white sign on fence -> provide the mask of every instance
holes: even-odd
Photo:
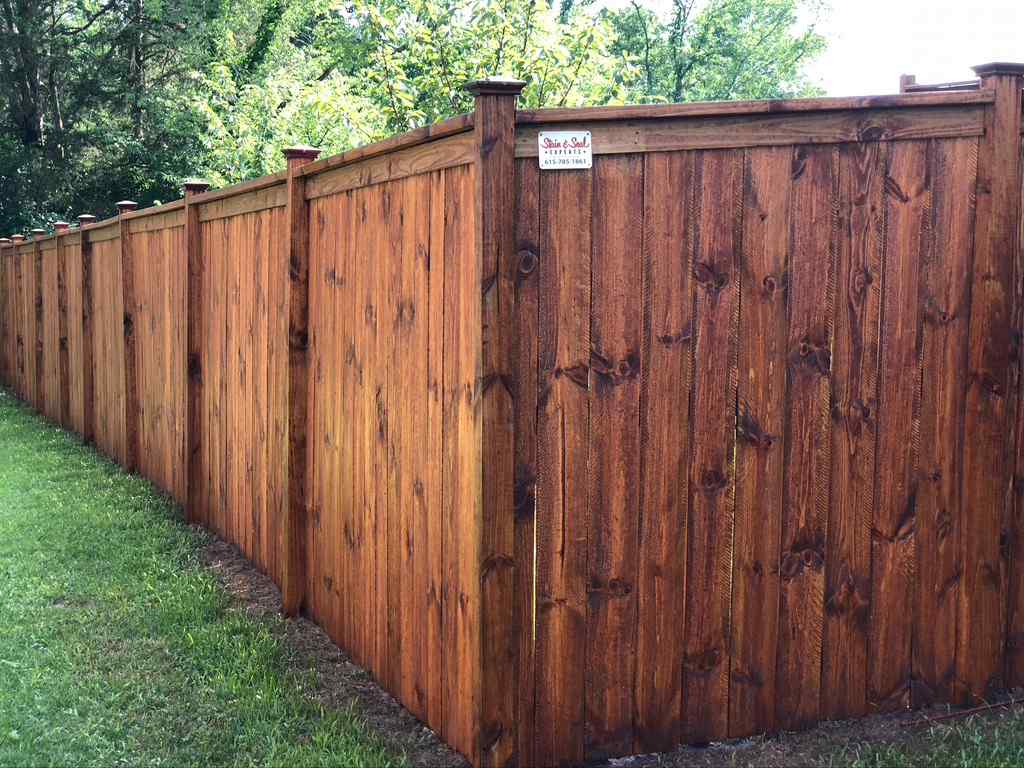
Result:
[[[540,169],[588,169],[592,167],[592,152],[591,133],[587,131],[553,131],[547,132],[541,131],[538,136],[539,164]]]

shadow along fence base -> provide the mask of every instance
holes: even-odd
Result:
[[[287,171],[219,191],[191,184],[181,201],[141,211],[123,202],[115,218],[4,241],[0,250],[0,370],[4,383],[32,406],[173,495],[194,521],[235,543],[281,586],[287,612],[306,611],[390,692],[476,765],[566,765],[938,702],[968,703],[1024,682],[1024,554],[1020,380],[1024,271],[1021,248],[1022,65],[976,67],[978,81],[926,87],[904,78],[900,96],[516,111],[520,83],[492,79],[474,83],[475,112],[328,159],[305,147],[289,151]],[[591,167],[541,170],[538,149],[550,131],[589,132]]]

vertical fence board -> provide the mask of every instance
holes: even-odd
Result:
[[[869,704],[885,711],[907,706],[909,699],[911,652],[911,623],[905,619],[913,610],[912,594],[915,571],[915,532],[917,497],[916,468],[920,453],[920,398],[921,376],[919,293],[920,263],[931,256],[931,181],[929,177],[927,142],[899,142],[891,147],[887,179],[887,236],[881,338],[881,375],[879,396],[878,501],[873,529]]]
[[[875,497],[875,456],[877,439],[879,330],[883,277],[886,147],[880,143],[844,146],[840,149],[835,326],[832,362],[832,497],[825,556],[825,588],[821,696],[823,717],[844,718],[866,713],[866,676],[871,589],[871,530]]]
[[[693,275],[696,282],[695,351],[692,397],[693,425],[693,448],[690,466],[686,571],[687,599],[685,620],[682,716],[682,738],[698,743],[726,737],[728,730],[729,648],[735,478],[734,453],[737,340],[739,309],[739,215],[741,211],[742,151],[704,151],[697,157],[695,216],[699,226],[695,248]]]
[[[777,726],[785,728],[804,727],[819,716],[824,592],[824,561],[828,520],[831,436],[830,431],[832,308],[834,285],[834,209],[838,167],[837,149],[826,147],[797,147],[793,154],[789,291],[788,373],[787,389],[790,414],[785,435],[785,494],[780,567],[780,609],[777,677]]]
[[[775,681],[779,610],[779,559],[781,542],[786,386],[789,225],[792,153],[785,147],[747,150],[744,170],[741,293],[741,323],[737,394],[736,503],[729,715],[730,734],[743,735],[774,727],[776,687]]]
[[[591,281],[591,237],[592,172],[552,171],[541,176],[539,307],[540,312],[536,528],[537,563],[536,654],[536,762],[541,765],[582,762],[584,731],[584,673],[586,605],[586,522],[588,511],[589,376]]]

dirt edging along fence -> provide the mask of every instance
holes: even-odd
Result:
[[[904,80],[900,96],[523,111],[514,109],[520,82],[480,81],[474,113],[328,159],[309,149],[290,150],[286,172],[219,191],[187,185],[184,200],[141,211],[124,202],[115,218],[4,242],[0,262],[0,369],[5,383],[33,406],[176,496],[193,520],[236,544],[280,584],[288,613],[305,610],[404,704],[477,765],[569,764],[942,701],[966,703],[1024,682],[1024,557],[1019,343],[1024,302],[1021,246],[1021,64],[976,67],[979,80],[935,87]],[[570,131],[592,167],[541,170],[538,155],[550,131]]]

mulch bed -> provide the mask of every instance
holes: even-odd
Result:
[[[305,618],[282,623],[288,667],[310,698],[332,711],[352,709],[387,746],[396,753],[404,753],[412,766],[427,768],[464,768],[469,764],[373,680],[365,670],[355,665],[319,626]],[[828,764],[833,757],[862,744],[912,746],[926,739],[928,730],[926,718],[951,712],[946,706],[927,710],[909,711],[850,720],[824,723],[809,731],[719,742],[702,748],[681,747],[666,753],[619,758],[596,765],[592,768],[788,768]],[[200,557],[237,601],[237,607],[256,617],[281,614],[281,595],[274,583],[241,554],[235,546],[210,538]],[[977,716],[995,719],[1007,716],[1007,709],[996,709]],[[314,681],[308,673],[313,668],[316,672]]]

